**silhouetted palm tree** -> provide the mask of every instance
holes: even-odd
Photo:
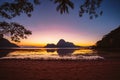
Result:
[[[69,9],[68,11],[69,7],[73,9],[74,7],[73,1],[72,3],[70,0],[54,0],[55,5],[57,2],[58,4],[58,5],[56,9],[58,12],[59,10],[61,14],[65,13],[65,12],[69,13]]]

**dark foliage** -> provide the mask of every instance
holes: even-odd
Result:
[[[11,2],[6,2],[1,5],[0,8],[0,16],[2,16],[4,18],[10,19],[14,17],[19,16],[23,13],[25,13],[29,18],[31,16],[31,12],[34,10],[34,6],[33,3],[28,0],[14,0],[14,1],[10,3]],[[34,0],[34,4],[39,4],[40,3],[39,0]]]
[[[56,7],[56,10],[60,12],[61,14],[65,13],[69,13],[69,12],[68,8],[69,10],[69,6],[72,10],[74,7],[73,1],[72,3],[70,0],[54,0],[54,3],[59,5]]]
[[[19,42],[20,40],[20,38],[25,39],[27,38],[27,35],[31,35],[32,34],[31,31],[28,30],[23,26],[17,23],[13,22],[10,23],[6,22],[0,22],[0,34],[2,38],[4,33],[4,35],[9,34],[12,40],[12,41]]]
[[[102,40],[98,41],[96,44],[97,48],[120,48],[120,25],[118,28],[112,31],[103,37]]]
[[[102,0],[85,0],[85,3],[80,6],[79,16],[82,17],[84,13],[86,13],[90,15],[90,19],[93,19],[94,17],[97,18],[98,16],[103,14],[103,11],[98,11],[96,10],[100,7]]]
[[[31,13],[34,9],[34,3],[35,5],[40,4],[39,0],[33,0],[33,3],[28,0],[15,0],[12,2],[6,2],[1,5],[0,6],[0,15],[2,18],[11,19],[17,16],[19,16],[23,13],[25,13],[29,18],[31,15]],[[12,41],[19,42],[20,42],[20,39],[26,39],[28,35],[31,35],[32,34],[31,31],[26,29],[25,26],[18,24],[20,23],[12,22],[10,23],[3,21],[1,22],[0,23],[0,36],[1,38],[5,36],[3,35],[9,34],[9,37],[10,35]]]
[[[80,6],[79,16],[81,17],[84,15],[82,14],[88,13],[90,17],[90,19],[93,19],[94,17],[97,18],[98,16],[103,14],[103,11],[99,11],[99,8],[101,5],[102,0],[85,0],[85,2],[81,5]],[[61,14],[65,13],[69,13],[69,8],[74,9],[74,3],[70,0],[51,0],[54,1],[55,4],[58,4],[56,8],[56,10],[60,12]]]

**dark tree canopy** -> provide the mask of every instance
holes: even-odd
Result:
[[[85,14],[86,13],[90,15],[90,19],[93,19],[94,17],[97,18],[98,16],[103,14],[103,11],[98,10],[100,7],[102,0],[84,0],[84,3],[82,4],[80,4],[79,12],[79,16],[82,17],[84,13]],[[74,9],[74,2],[73,4],[72,0],[51,0],[54,1],[55,4],[58,4],[56,8],[56,10],[60,12],[61,14],[65,13],[69,13],[69,8]]]
[[[33,2],[31,2],[28,0],[15,0],[12,2],[6,2],[1,5],[0,6],[0,17],[8,19],[11,19],[17,16],[19,16],[23,13],[25,13],[29,18],[31,15],[31,13],[34,9],[34,5],[40,4],[39,0],[33,0]],[[1,22],[0,23],[0,37],[4,37],[4,35],[9,34],[11,38],[11,40],[16,42],[20,42],[20,39],[26,39],[28,35],[31,35],[32,33],[31,31],[26,29],[25,26],[18,24],[20,23],[12,22],[8,23],[8,22],[3,21]]]
[[[19,16],[23,13],[25,13],[29,18],[31,15],[31,13],[34,9],[34,5],[35,3],[36,5],[39,4],[38,0],[34,0],[34,4],[31,2],[28,0],[14,0],[14,2],[9,3],[11,2],[6,2],[1,5],[0,8],[0,16],[2,16],[4,18],[10,19],[15,17],[18,16]]]
[[[69,9],[68,11],[69,7],[73,9],[74,9],[74,5],[73,2],[72,2],[69,0],[54,0],[54,3],[59,5],[56,7],[56,10],[60,12],[62,14],[67,12],[68,13],[69,13]]]
[[[28,37],[26,36],[32,34],[31,31],[30,31],[26,29],[25,28],[24,26],[14,22],[9,23],[7,22],[0,22],[0,31],[1,35],[0,33],[1,37],[3,37],[3,34],[10,34],[12,41],[19,42],[20,40],[20,38],[25,39]]]
[[[102,38],[102,40],[98,41],[96,44],[97,48],[120,48],[120,26],[117,26],[119,27],[113,30]]]
[[[93,17],[97,18],[98,16],[103,14],[103,11],[97,11],[101,4],[102,0],[85,0],[85,3],[80,6],[79,16],[82,17],[84,13],[88,13],[90,15],[90,19],[93,19]]]
[[[19,16],[24,13],[25,14],[29,17],[31,16],[31,12],[35,10],[34,9],[35,6],[40,4],[40,0],[14,0],[11,2],[5,2],[1,5],[0,6],[0,17],[8,19],[11,19],[17,16]],[[25,26],[20,25],[19,23],[13,22],[7,23],[9,22],[1,21],[0,24],[0,37],[4,37],[4,35],[9,34],[10,34],[11,40],[16,41],[14,42],[18,42],[21,40],[19,39],[23,39],[27,38],[27,36],[32,34],[31,31],[26,29]],[[90,19],[92,19],[94,17],[99,17],[97,16],[102,15],[103,12],[98,10],[99,6],[100,7],[102,0],[85,0],[84,3],[85,4],[80,5],[79,12],[79,16],[82,17],[84,13],[88,13],[90,15]],[[72,0],[49,0],[51,1],[55,4],[57,5],[56,10],[62,14],[65,13],[69,13],[69,9],[72,8],[70,9],[74,9],[74,2],[73,4]]]

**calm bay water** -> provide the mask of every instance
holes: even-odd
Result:
[[[54,48],[14,48],[12,49],[0,49],[0,59],[37,59],[50,60],[65,59],[77,60],[86,59],[88,60],[89,58],[89,60],[94,59],[104,59],[104,57],[100,56],[96,53],[97,52],[91,49],[86,49],[70,48],[60,48],[62,49]]]

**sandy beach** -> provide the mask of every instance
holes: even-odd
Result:
[[[11,60],[7,59],[9,60],[0,60],[0,80],[120,80],[120,59],[114,60],[99,60],[93,61],[95,60],[85,61],[76,61],[54,60],[47,61],[37,60],[24,60],[20,59],[16,60]]]

